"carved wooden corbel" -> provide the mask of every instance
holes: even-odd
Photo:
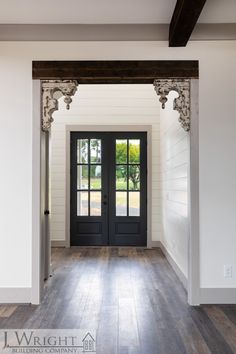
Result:
[[[78,82],[75,80],[43,80],[42,83],[42,130],[46,132],[50,130],[53,120],[52,115],[54,111],[58,110],[58,99],[63,96],[65,96],[64,101],[66,104],[66,108],[70,110],[70,105],[72,101],[71,95],[73,97],[77,90]]]
[[[175,91],[180,95],[174,99],[173,109],[178,111],[180,115],[179,120],[181,125],[186,132],[190,131],[190,79],[155,79],[154,82],[154,87],[157,94],[160,98],[159,100],[162,105],[163,110],[168,99],[167,96],[171,90]]]

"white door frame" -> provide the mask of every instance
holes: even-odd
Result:
[[[190,170],[188,183],[189,187],[189,203],[190,207],[189,212],[190,225],[188,259],[188,303],[191,305],[199,305],[201,301],[200,298],[200,270],[199,233],[199,155],[198,116],[198,101],[199,80],[195,79],[191,79],[190,99],[191,105],[191,129],[189,137],[190,151]],[[36,304],[40,304],[43,288],[41,273],[41,231],[40,198],[41,189],[40,184],[40,179],[41,169],[40,162],[41,158],[40,153],[41,129],[41,84],[40,80],[33,80],[33,111],[32,134],[32,159],[33,163],[32,178],[32,280],[31,303]],[[106,127],[99,126],[101,130]],[[149,179],[151,174],[149,170]],[[151,213],[149,212],[149,218]],[[94,125],[92,128],[95,129]],[[122,127],[126,129],[127,127]],[[150,181],[149,186],[150,189]]]
[[[190,152],[189,161],[188,186],[188,200],[189,210],[188,214],[189,220],[189,234],[188,257],[188,304],[193,305],[201,305],[200,282],[200,235],[199,204],[199,79],[190,79],[190,101],[191,123],[191,128],[189,134],[189,154]]]

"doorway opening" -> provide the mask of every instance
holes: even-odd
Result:
[[[147,137],[145,132],[71,132],[71,187],[70,246],[147,246]]]
[[[172,83],[171,80],[165,80],[165,89],[157,91],[163,108],[167,100],[168,93],[171,91],[171,87],[178,92],[180,98],[178,100],[174,99],[175,105],[180,113],[180,122],[183,129],[187,128],[186,131],[189,131],[189,117],[188,113],[191,109],[191,117],[193,120],[191,127],[192,129],[190,133],[190,163],[189,167],[190,171],[189,180],[192,184],[188,183],[188,187],[191,192],[188,197],[188,201],[191,205],[189,205],[189,210],[187,216],[189,216],[189,229],[191,230],[190,234],[189,243],[190,249],[187,256],[189,257],[188,268],[188,289],[189,303],[194,304],[198,304],[199,276],[199,269],[198,238],[198,213],[197,206],[196,202],[198,201],[198,186],[196,187],[198,180],[197,174],[193,176],[193,172],[196,172],[196,166],[198,166],[198,157],[196,147],[198,143],[198,138],[197,133],[198,129],[197,116],[197,80],[189,80],[189,83],[184,79],[180,79],[180,82],[183,82],[183,91],[177,89],[173,82],[177,83],[178,79],[174,79]],[[76,173],[74,173],[74,177],[76,189],[74,194],[76,195],[76,202],[74,206],[74,211],[78,214],[78,210],[84,210],[84,206],[87,204],[87,209],[86,213],[89,215],[76,215],[78,217],[97,217],[100,215],[91,215],[91,207],[92,209],[92,214],[95,212],[99,212],[98,210],[94,211],[94,209],[98,209],[99,199],[100,197],[101,203],[107,203],[104,199],[104,192],[102,198],[102,185],[101,188],[96,184],[96,188],[91,188],[91,184],[97,183],[99,182],[99,165],[101,168],[101,175],[102,173],[102,163],[93,164],[89,163],[78,163],[78,158],[79,152],[76,157]],[[113,194],[113,198],[116,201],[116,193],[127,193],[126,203],[126,207],[119,208],[120,212],[123,212],[125,208],[128,214],[122,217],[141,217],[141,212],[139,216],[129,215],[130,209],[132,215],[133,209],[139,209],[137,208],[131,208],[127,202],[129,198],[129,194],[139,192],[141,195],[141,190],[137,189],[138,190],[129,191],[129,177],[128,173],[124,174],[123,172],[123,184],[127,182],[127,189],[118,190],[116,183],[116,178],[113,177],[113,191],[109,189],[107,197],[110,203],[110,195]],[[115,177],[116,177],[116,167],[120,167],[118,163],[114,160],[112,172],[107,172],[107,177],[103,177],[103,186],[106,178],[112,182],[112,178],[110,176],[115,170]],[[196,99],[190,103],[183,98],[187,91],[190,96],[190,85],[191,87],[191,95],[194,94]],[[88,178],[87,189],[83,189],[83,181],[78,181],[78,175],[82,177],[82,180],[87,178]],[[129,171],[130,165],[128,161],[127,163],[123,163],[123,169],[125,168]],[[66,94],[65,102],[70,104],[70,97]],[[152,191],[147,193],[147,200],[149,197],[153,198]],[[83,174],[83,168],[85,164],[87,169],[87,174],[84,172]],[[90,181],[89,174],[94,174],[92,182]],[[109,215],[108,218],[108,225],[110,224],[110,220],[113,217]],[[113,203],[113,210],[117,211],[116,210],[116,203]],[[97,193],[96,200],[93,200],[94,194],[92,193]],[[113,216],[118,217],[122,216],[113,213]],[[81,193],[87,193],[87,197],[84,199],[84,194]],[[127,142],[127,145],[129,145],[129,138],[126,138]],[[93,204],[90,203],[94,201],[96,203],[95,208]],[[194,247],[196,251],[194,255],[192,253]],[[77,146],[74,150],[78,152],[78,143]],[[120,137],[120,140],[125,140],[125,137]],[[108,170],[111,170],[111,164],[109,164]],[[185,83],[187,87],[189,86],[189,90],[184,87]],[[137,81],[139,81],[141,77],[136,77]],[[82,140],[84,139],[81,137],[76,140]],[[78,174],[78,170],[82,170],[82,172]],[[102,215],[102,204],[101,206],[101,217]],[[187,107],[183,105],[187,102]],[[136,123],[135,118],[132,123]],[[152,162],[152,167],[156,167]],[[95,170],[93,165],[97,165]],[[171,198],[167,195],[167,200]],[[146,215],[148,219],[151,215]],[[94,120],[93,124],[98,123]],[[52,122],[49,121],[49,127]],[[93,132],[97,132],[96,128]],[[113,158],[117,156],[113,154]],[[100,133],[104,130],[99,130]],[[91,139],[88,136],[87,140]],[[183,109],[179,107],[182,105]],[[47,122],[43,121],[45,122],[47,128]],[[73,184],[71,178],[71,185]],[[138,140],[137,138],[132,140]],[[101,196],[98,196],[100,192]],[[123,204],[125,199],[123,198]],[[82,222],[78,223],[82,225]],[[190,210],[191,212],[191,218],[190,215]],[[128,124],[126,122],[124,125]],[[78,129],[77,131],[81,133]],[[84,138],[86,141],[86,136]],[[195,196],[194,203],[193,200]],[[142,68],[139,69],[142,71]],[[71,190],[68,192],[71,193]],[[89,198],[92,196],[92,199]],[[79,235],[82,236],[82,233]],[[91,156],[87,158],[91,158]],[[122,177],[122,173],[120,176]],[[125,179],[128,181],[124,181]],[[91,235],[91,231],[89,234]],[[126,235],[130,236],[129,234]],[[102,180],[102,174],[101,177]]]

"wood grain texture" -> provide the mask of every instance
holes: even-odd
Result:
[[[2,305],[1,307],[0,305],[0,318],[7,318],[11,316],[14,312],[16,310],[17,306],[6,306]]]
[[[68,249],[55,248],[52,255],[53,269],[53,276],[47,281],[41,306],[23,305],[16,306],[6,305],[0,307],[1,313],[9,316],[0,316],[0,328],[89,328],[97,330],[97,354],[231,354],[236,353],[236,305],[191,307],[187,305],[187,297],[184,289],[160,249],[149,250],[129,247],[125,248],[88,248],[84,247]]]
[[[199,17],[206,2],[206,0],[178,0],[176,4],[174,12],[171,21],[169,31],[169,47],[181,47],[186,45],[191,35]]]
[[[155,78],[198,78],[198,61],[167,60],[165,61],[150,61],[145,61],[33,61],[33,79],[39,79],[43,80],[48,79],[74,79],[78,80],[79,84],[145,84],[152,84]]]

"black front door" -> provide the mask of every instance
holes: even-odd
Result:
[[[147,140],[146,133],[140,132],[135,133],[113,132],[106,133],[92,132],[72,132],[71,137],[71,246],[85,245],[138,246],[146,246],[147,242]]]

